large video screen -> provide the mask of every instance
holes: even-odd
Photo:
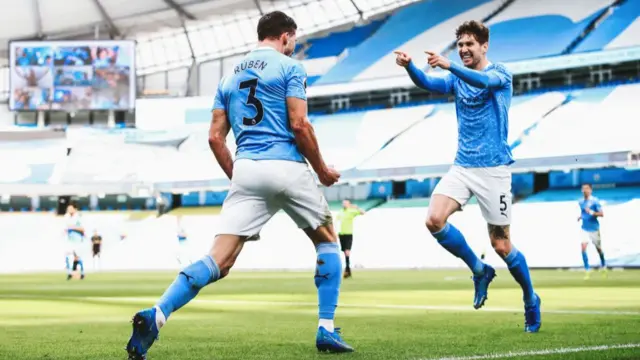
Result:
[[[136,91],[135,64],[135,43],[131,41],[12,41],[10,45],[10,110],[63,110],[67,111],[90,110],[128,110],[134,108]]]

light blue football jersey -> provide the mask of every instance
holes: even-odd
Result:
[[[501,86],[497,88],[479,88],[468,84],[450,72],[445,78],[446,82],[446,93],[454,93],[458,125],[458,148],[454,164],[464,167],[493,167],[503,165],[509,165],[514,162],[508,141],[509,110],[513,93],[512,74],[501,64],[489,64],[483,71],[487,73],[492,73],[500,78]]]
[[[587,199],[582,198],[579,202],[580,210],[581,210],[582,228],[585,231],[590,232],[599,231],[600,227],[599,221],[597,216],[593,216],[586,212],[586,209],[596,212],[600,212],[602,209],[600,201],[595,197],[591,196]]]
[[[219,83],[213,108],[225,110],[236,140],[236,159],[271,160],[283,160],[301,162],[306,162],[296,145],[294,135],[290,127],[286,101],[286,97],[294,97],[306,100],[306,72],[299,62],[269,47],[260,47],[250,52],[235,66],[233,74],[224,77]]]
[[[80,242],[83,240],[84,236],[82,233],[74,229],[70,229],[73,227],[82,227],[82,223],[81,220],[80,215],[76,213],[76,214],[72,216],[67,214],[65,215],[67,226],[67,240],[71,242]]]

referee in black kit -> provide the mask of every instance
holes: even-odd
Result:
[[[339,237],[342,251],[344,252],[346,265],[344,274],[344,278],[348,278],[351,277],[350,256],[353,240],[353,222],[356,217],[364,214],[366,212],[353,204],[348,200],[343,200],[343,207],[337,215],[337,218],[340,223],[339,233]]]

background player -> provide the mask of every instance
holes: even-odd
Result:
[[[337,218],[340,224],[339,233],[339,237],[341,248],[345,255],[345,262],[346,264],[344,274],[345,278],[351,277],[350,256],[353,240],[353,222],[356,217],[365,213],[365,211],[353,204],[348,200],[343,200],[343,207],[337,215]]]
[[[189,255],[188,248],[188,238],[183,226],[181,225],[178,219],[178,227],[177,234],[178,248],[177,259],[180,265],[193,262],[189,258],[188,253]]]
[[[176,311],[193,299],[203,287],[225,277],[229,272],[246,241],[258,240],[261,228],[282,208],[309,237],[315,245],[317,254],[315,280],[319,301],[319,321],[316,337],[316,346],[320,351],[349,352],[354,350],[343,341],[333,323],[342,277],[341,260],[329,208],[306,163],[306,157],[323,185],[330,186],[339,179],[340,174],[327,166],[320,153],[313,128],[307,117],[306,86],[306,73],[300,64],[289,57],[295,49],[297,25],[293,19],[278,10],[264,15],[257,24],[259,46],[244,57],[235,68],[233,74],[221,80],[215,99],[209,138],[210,147],[222,169],[231,181],[231,188],[223,204],[219,228],[210,254],[186,267],[166,291],[155,307],[138,312],[133,319],[133,332],[127,347],[130,359],[144,358],[170,314]],[[235,163],[226,144],[229,128],[233,129],[237,145]]]
[[[507,139],[508,135],[508,115],[512,94],[512,76],[503,65],[490,63],[486,56],[489,45],[489,29],[480,22],[469,21],[456,28],[457,48],[464,67],[454,63],[445,57],[428,50],[428,64],[433,68],[438,67],[451,72],[444,77],[429,76],[415,66],[407,54],[397,50],[397,64],[406,68],[413,82],[421,88],[442,93],[454,94],[458,121],[458,148],[454,164],[436,187],[431,199],[426,226],[442,247],[464,261],[472,271],[475,288],[474,307],[479,310],[487,299],[488,286],[495,276],[495,270],[480,260],[470,248],[461,232],[447,221],[450,215],[461,209],[473,194],[477,197],[483,216],[487,222],[492,246],[496,252],[507,264],[510,272],[522,288],[525,307],[525,332],[537,332],[541,326],[540,309],[540,298],[535,294],[524,255],[517,250],[510,241],[511,189],[511,175],[508,165],[512,164],[513,160]]]
[[[98,270],[101,266],[100,261],[101,255],[101,251],[102,237],[98,232],[96,228],[91,238],[92,246],[93,266],[94,270]]]
[[[67,250],[65,255],[66,257],[67,281],[72,278],[72,272],[76,270],[78,266],[80,267],[81,279],[85,278],[83,261],[80,255],[80,246],[84,239],[85,230],[82,224],[76,204],[72,202],[67,207],[65,216],[66,228]]]
[[[600,224],[598,218],[604,216],[602,207],[598,199],[591,194],[593,190],[591,184],[584,184],[582,187],[583,198],[579,201],[579,205],[581,212],[578,221],[582,220],[583,239],[581,245],[582,256],[585,272],[585,279],[589,279],[590,275],[590,269],[587,251],[588,242],[592,242],[599,254],[601,265],[601,270],[605,276],[607,270],[604,253],[601,246]]]

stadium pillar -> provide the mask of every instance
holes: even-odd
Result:
[[[36,123],[39,128],[45,127],[45,112],[41,111],[38,111],[36,114]]]
[[[113,110],[109,110],[108,115],[107,125],[110,129],[111,128],[115,127],[115,113]]]

